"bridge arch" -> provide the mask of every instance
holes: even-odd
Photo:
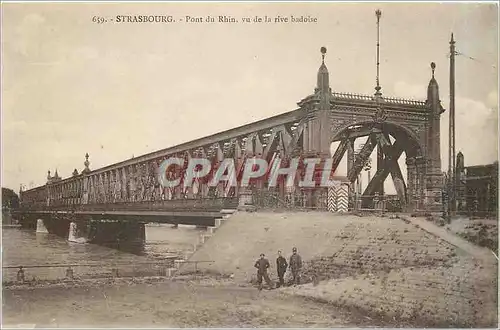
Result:
[[[420,137],[411,129],[406,126],[396,122],[387,120],[381,123],[374,122],[373,120],[361,120],[359,121],[352,121],[342,125],[334,129],[331,134],[331,142],[341,141],[353,127],[373,128],[377,128],[395,138],[398,137],[405,140],[407,145],[404,151],[407,153],[407,157],[424,157],[424,147]]]
[[[393,121],[378,122],[373,120],[351,121],[336,128],[331,133],[331,142],[340,142],[332,156],[334,160],[334,165],[338,166],[345,153],[347,152],[347,176],[352,185],[357,181],[360,174],[373,152],[377,147],[377,168],[375,174],[369,181],[365,189],[359,191],[362,209],[374,207],[374,200],[384,193],[384,183],[387,177],[391,175],[398,198],[403,208],[407,205],[410,199],[416,192],[416,185],[422,184],[416,177],[416,173],[411,160],[422,159],[424,155],[424,148],[421,140],[412,129]],[[404,178],[398,162],[404,151],[407,161],[407,179]],[[357,138],[367,137],[366,142],[357,154],[354,150],[354,144]],[[358,206],[357,201],[352,202]],[[350,195],[353,196],[353,190]]]

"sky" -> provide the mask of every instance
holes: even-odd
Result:
[[[81,172],[87,152],[93,169],[296,109],[296,103],[313,92],[321,59],[320,47],[327,47],[326,63],[330,73],[330,84],[333,91],[374,94],[376,68],[376,9],[381,8],[380,81],[383,95],[425,100],[427,85],[431,76],[430,62],[435,61],[442,105],[449,110],[449,38],[453,31],[460,56],[456,58],[456,148],[464,153],[466,165],[490,163],[498,159],[498,7],[492,4],[298,3],[114,3],[108,4],[2,3],[2,122],[2,186],[18,191],[20,184],[32,187],[45,184],[48,169],[66,178],[76,169]],[[179,22],[168,24],[92,22],[94,15],[111,19],[117,15],[172,15],[178,20],[186,16],[199,17],[225,15],[237,18],[239,23],[195,23]],[[441,116],[442,169],[447,169],[448,115],[448,110]],[[276,15],[317,18],[317,23],[273,23]],[[270,23],[242,23],[242,17],[266,16],[274,20]]]

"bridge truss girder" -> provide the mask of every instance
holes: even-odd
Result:
[[[390,173],[401,202],[405,204],[408,198],[407,188],[397,161],[404,151],[410,167],[408,185],[411,191],[423,196],[425,190],[434,196],[439,193],[440,166],[439,149],[439,115],[444,111],[440,104],[437,85],[433,77],[428,89],[427,101],[404,100],[386,97],[332,92],[329,83],[329,74],[323,61],[317,76],[317,85],[312,94],[298,102],[298,109],[246,125],[124,161],[91,171],[86,161],[86,170],[81,173],[57,182],[48,181],[46,185],[24,192],[21,199],[31,206],[43,208],[104,204],[137,203],[186,199],[206,199],[220,197],[239,196],[241,187],[232,187],[226,183],[220,183],[215,187],[209,187],[207,179],[197,177],[191,187],[161,187],[159,179],[160,164],[168,158],[179,157],[187,160],[193,157],[207,158],[215,168],[226,158],[234,159],[236,177],[241,177],[247,159],[258,157],[265,159],[268,163],[275,159],[289,160],[294,157],[326,157],[332,140],[341,142],[332,156],[333,170],[337,168],[347,151],[348,165],[347,178],[351,183],[355,181],[373,151],[378,147],[377,172],[363,193],[365,198],[383,190],[383,183]],[[368,139],[358,156],[354,152],[354,140],[368,135]],[[178,167],[167,175],[178,177],[183,169]],[[265,181],[255,182],[255,187],[265,191]],[[395,131],[384,130],[385,124],[400,127]],[[433,172],[432,180],[425,181],[424,176]],[[395,138],[395,143],[391,143],[388,133]]]
[[[398,161],[405,149],[404,147],[408,142],[403,135],[396,135],[394,145],[391,141],[388,133],[381,128],[374,125],[367,125],[350,128],[333,141],[341,141],[335,152],[333,157],[334,161],[334,166],[338,166],[346,150],[348,150],[348,168],[347,177],[351,185],[355,183],[368,160],[377,146],[378,150],[377,157],[381,156],[383,161],[377,161],[377,170],[374,176],[370,180],[362,195],[362,208],[369,208],[373,207],[373,201],[375,194],[382,191],[384,183],[390,173],[393,183],[399,199],[403,207],[407,204],[407,187],[401,170]],[[354,154],[354,145],[356,138],[368,137],[361,150],[358,154]]]

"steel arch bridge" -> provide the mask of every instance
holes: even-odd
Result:
[[[223,184],[211,188],[201,180],[196,181],[193,186],[186,189],[181,187],[165,188],[159,184],[157,172],[161,163],[171,157],[205,157],[216,163],[226,158],[234,159],[237,171],[241,171],[244,161],[253,157],[260,157],[269,161],[277,156],[285,160],[294,157],[315,157],[332,159],[334,169],[338,167],[342,159],[347,155],[347,176],[343,179],[352,187],[368,158],[376,149],[377,159],[377,169],[361,196],[361,208],[373,208],[376,199],[383,194],[384,181],[391,175],[399,201],[407,211],[425,210],[439,212],[442,208],[441,195],[443,183],[440,154],[440,116],[444,111],[439,98],[439,88],[434,76],[435,65],[431,64],[432,76],[428,85],[427,99],[420,101],[386,97],[377,91],[373,96],[334,92],[329,86],[329,74],[323,55],[323,60],[317,73],[317,83],[313,93],[298,102],[298,108],[276,116],[97,169],[90,171],[88,153],[81,174],[75,169],[72,176],[64,179],[48,174],[46,185],[25,191],[20,191],[22,213],[26,215],[70,211],[74,214],[85,214],[89,216],[96,212],[100,214],[114,212],[119,215],[126,212],[143,215],[149,212],[162,212],[165,217],[178,217],[180,212],[200,212],[206,215],[224,208],[236,208],[243,195],[248,196],[248,190]],[[277,202],[294,199],[289,196],[300,194],[301,200],[300,207],[328,208],[321,200],[322,188],[300,189],[296,187],[287,190],[281,184],[274,190],[268,188],[264,179],[254,185],[255,191],[272,191]],[[359,154],[354,152],[354,142],[360,138],[367,138]],[[406,178],[398,164],[398,160],[404,152],[406,157]],[[339,142],[335,152],[330,152],[331,142]]]

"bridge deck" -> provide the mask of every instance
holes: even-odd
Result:
[[[221,212],[211,211],[176,211],[143,211],[137,210],[139,211],[32,211],[26,212],[32,214],[58,214],[65,215],[63,214],[86,215],[111,216],[131,216],[154,217],[164,216],[175,217],[212,217],[216,218],[221,216]]]
[[[223,209],[235,209],[238,205],[238,197],[228,197],[226,198],[206,198],[188,199],[168,200],[148,201],[126,202],[114,202],[95,204],[52,205],[48,206],[37,205],[21,206],[20,213],[28,213],[44,211],[51,212],[67,211],[70,212],[84,212],[103,211],[107,212],[114,211],[149,211],[172,212],[191,212],[195,211],[212,212],[218,212]]]
[[[214,224],[216,218],[222,217],[221,211],[225,209],[236,209],[238,205],[238,198],[230,198],[198,199],[186,199],[162,201],[142,202],[129,202],[102,204],[72,205],[50,206],[52,207],[43,206],[22,208],[14,213],[21,215],[21,216],[45,218],[54,216],[64,218],[106,220],[120,220],[154,222],[178,224],[199,225],[210,226]]]

